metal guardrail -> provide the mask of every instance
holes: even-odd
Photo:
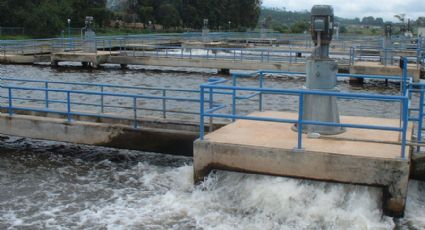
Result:
[[[210,83],[201,85],[200,90],[170,88],[162,87],[145,87],[90,83],[18,79],[14,78],[2,78],[2,99],[6,100],[1,105],[11,117],[17,111],[47,112],[64,115],[68,122],[72,122],[74,116],[88,116],[100,118],[125,119],[132,121],[134,129],[139,127],[138,120],[140,116],[139,112],[146,110],[160,113],[162,118],[167,118],[168,113],[187,114],[200,117],[201,132],[199,137],[204,138],[205,118],[210,118],[210,124],[213,124],[213,118],[257,120],[290,123],[296,123],[302,131],[302,125],[318,125],[337,126],[364,129],[374,129],[401,132],[401,145],[404,150],[406,146],[406,140],[407,120],[415,120],[409,113],[409,109],[413,110],[410,99],[413,87],[412,79],[407,77],[407,63],[403,61],[403,77],[395,76],[364,75],[356,74],[338,74],[338,78],[344,78],[351,77],[383,80],[388,79],[401,82],[401,95],[388,95],[351,93],[286,89],[264,88],[264,79],[266,75],[304,75],[306,73],[281,71],[270,71],[262,70],[246,74],[233,74],[230,86],[225,84],[229,80],[212,78]],[[327,122],[308,121],[302,119],[303,97],[309,94],[324,96],[334,96],[340,98],[352,100],[367,100],[399,102],[402,106],[400,114],[400,127],[394,127],[354,124],[338,124]],[[263,111],[264,95],[290,95],[299,97],[299,119],[279,119],[249,116],[237,114],[237,100],[258,100],[258,110]],[[170,109],[166,103],[170,101],[174,101],[193,104],[190,111]],[[258,78],[258,85],[254,87],[238,87],[238,78],[254,77]],[[130,100],[126,106],[116,101],[111,103],[106,102],[106,97]],[[74,107],[81,106],[98,108],[94,113],[75,109]],[[228,104],[216,101],[217,95],[232,98]],[[159,108],[146,107],[137,105],[140,100],[148,101],[147,105],[156,104]],[[117,109],[120,116],[108,114],[107,109]],[[299,131],[297,148],[302,148],[302,135]],[[225,108],[230,108],[231,114],[218,114]],[[18,94],[17,91],[33,92],[29,94]],[[185,95],[175,96],[173,92],[184,93]],[[15,105],[17,101],[24,101],[27,103]],[[74,97],[78,96],[87,96],[88,98]],[[423,109],[420,115],[423,121]],[[138,93],[130,93],[134,89]],[[425,95],[424,89],[421,96]],[[424,101],[422,96],[422,108]],[[53,106],[59,104],[59,108]]]
[[[213,48],[183,47],[171,45],[179,40],[192,40],[197,41],[202,39],[201,33],[184,33],[182,34],[154,34],[115,36],[102,36],[96,37],[95,48],[97,50],[109,51],[111,56],[113,51],[119,51],[122,55],[138,57],[147,56],[156,57],[193,58],[212,59],[216,60],[221,59],[226,60],[241,61],[252,60],[264,62],[273,62],[304,63],[306,59],[310,56],[311,52],[301,49],[305,47],[311,48],[312,45],[305,42],[311,40],[307,34],[297,34],[299,35],[272,33],[268,34],[273,38],[282,39],[289,42],[286,47],[279,44],[280,48]],[[382,48],[382,39],[375,37],[343,37],[339,40],[335,40],[331,45],[335,48],[342,48],[342,51],[333,51],[330,55],[341,63],[345,64],[352,65],[357,61],[369,60],[370,61],[379,61],[382,59],[391,59],[389,63],[396,63],[396,59],[402,55],[393,56],[386,54],[390,53],[410,51],[415,51],[412,47],[416,47],[416,53],[407,57],[410,63],[416,63],[418,67],[423,63],[423,56],[425,52],[422,39],[418,39],[417,44],[410,44],[412,39],[398,39],[400,44],[406,44],[390,49],[386,49]],[[0,54],[23,55],[34,55],[53,52],[66,52],[81,51],[87,42],[83,38],[77,37],[70,38],[62,37],[63,38],[20,40],[16,41],[8,40],[0,40]],[[259,33],[210,33],[212,40],[225,41],[234,38],[257,39]],[[371,50],[383,54],[368,55],[363,52]]]
[[[409,114],[409,99],[407,86],[410,81],[407,76],[407,60],[404,59],[402,78],[398,77],[402,84],[401,91],[401,95],[391,95],[369,94],[349,93],[311,90],[303,90],[264,88],[264,82],[263,75],[266,71],[261,73],[259,79],[258,87],[238,87],[235,79],[239,76],[234,74],[231,85],[226,85],[227,79],[212,79],[212,81],[201,85],[200,102],[200,139],[202,140],[205,134],[204,119],[209,117],[210,121],[214,118],[225,118],[234,120],[239,119],[261,121],[275,122],[297,124],[297,140],[296,149],[302,150],[303,146],[303,142],[302,129],[303,125],[317,125],[341,127],[361,129],[372,129],[399,132],[401,137],[400,139],[401,149],[401,158],[406,159],[405,155]],[[396,102],[401,104],[400,119],[400,126],[396,127],[372,125],[357,124],[325,122],[306,120],[302,118],[304,99],[304,95],[333,96],[339,99],[384,101],[389,102]],[[250,93],[244,98],[249,99],[258,97],[259,106],[259,110],[263,111],[263,95],[279,95],[294,96],[298,97],[298,119],[286,119],[266,117],[262,117],[237,114],[236,108],[238,96],[240,92]],[[217,93],[231,93],[232,99],[230,105],[221,103],[214,102],[214,95]],[[231,107],[231,114],[225,113],[217,113],[228,107]],[[250,77],[254,75],[238,75],[245,77]],[[208,92],[209,99],[204,98]]]
[[[199,90],[180,89],[174,88],[124,86],[120,85],[73,82],[51,81],[18,79],[12,78],[2,78],[3,83],[2,87],[7,93],[2,97],[7,101],[3,107],[7,109],[10,116],[14,115],[14,111],[24,111],[45,112],[66,115],[68,121],[71,121],[73,115],[89,116],[103,118],[123,118],[105,114],[105,109],[120,109],[120,115],[130,110],[133,116],[133,127],[138,128],[138,111],[152,111],[161,113],[163,119],[167,118],[167,114],[173,113],[178,114],[185,114],[198,115],[199,113],[191,111],[170,110],[167,106],[167,102],[172,101],[191,103],[199,104]],[[112,98],[128,99],[132,100],[131,105],[112,104],[105,101],[105,97]],[[98,108],[97,113],[81,112],[73,109],[72,106],[82,106]],[[149,108],[138,106],[137,102],[142,100],[155,101],[149,104],[155,104],[160,105],[160,108]],[[25,97],[19,96],[14,96],[17,91],[33,92]],[[77,96],[88,96],[96,102],[85,100],[83,101],[72,97]],[[190,96],[172,96],[171,94],[176,92],[190,94]],[[15,105],[14,101],[24,101],[28,103],[24,105]],[[53,108],[55,104],[66,105],[65,108],[61,108],[57,109]],[[58,98],[52,98],[51,94],[60,94],[64,96]],[[67,89],[66,87],[76,88],[81,87],[87,87],[91,89]],[[128,93],[129,90],[135,90],[143,92],[141,93]],[[34,97],[35,92],[41,92],[42,96]],[[36,86],[25,86],[26,83],[39,84]],[[16,84],[10,85],[5,82],[13,82]],[[112,92],[117,90],[122,92]]]

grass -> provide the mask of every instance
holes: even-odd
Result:
[[[23,35],[2,35],[1,37],[0,35],[0,40],[19,40],[32,39],[32,37],[31,36]]]

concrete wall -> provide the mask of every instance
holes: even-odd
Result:
[[[367,185],[383,187],[384,196],[383,209],[386,214],[392,216],[402,216],[404,212],[409,174],[410,163],[408,160],[396,159],[380,159],[371,157],[367,157],[333,154],[318,152],[288,150],[277,148],[254,146],[250,146],[197,140],[194,145],[194,159],[195,181],[199,183],[211,170],[215,169],[262,174],[284,176],[317,180]]]
[[[303,63],[291,64],[283,62],[277,62],[263,63],[259,61],[253,61],[243,60],[244,61],[235,60],[237,61],[227,60],[204,59],[198,58],[186,59],[186,58],[146,57],[117,56],[110,56],[107,61],[108,63],[119,64],[140,65],[163,66],[180,67],[203,68],[221,69],[242,70],[257,70],[261,69],[274,70],[281,70],[290,71],[301,72],[305,71],[305,64]]]
[[[60,119],[39,117],[20,115],[14,115],[11,117],[5,114],[0,114],[0,133],[6,135],[18,136],[39,139],[59,141],[81,144],[95,145],[155,152],[170,154],[191,156],[193,153],[193,141],[199,136],[198,132],[180,130],[153,128],[141,128],[135,129],[125,125],[94,123],[95,122],[74,121],[70,123]]]

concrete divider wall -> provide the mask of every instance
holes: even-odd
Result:
[[[192,156],[193,154],[193,142],[198,136],[198,132],[168,129],[150,128],[132,128],[126,125],[108,124],[80,121],[67,122],[62,119],[49,118],[32,116],[18,115],[9,116],[5,114],[0,114],[0,133],[6,135],[18,136],[39,139],[68,142],[72,143],[94,145],[129,149],[170,154]]]

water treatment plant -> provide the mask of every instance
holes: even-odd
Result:
[[[248,229],[425,229],[425,154],[424,150],[425,62],[425,37],[394,36],[392,25],[386,23],[380,36],[340,35],[334,8],[329,5],[314,5],[309,12],[309,31],[303,34],[290,34],[271,32],[209,32],[208,20],[204,20],[202,32],[101,36],[96,35],[93,16],[85,17],[81,36],[22,40],[0,40],[0,75],[1,79],[0,124],[0,229]]]

